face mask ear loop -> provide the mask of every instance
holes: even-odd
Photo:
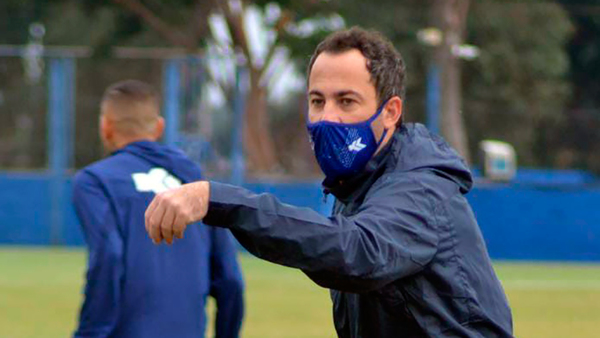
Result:
[[[366,122],[367,123],[370,125],[378,116],[382,113],[383,109],[387,103],[389,101],[385,101],[378,109],[374,115],[369,118]]]
[[[369,122],[369,125],[382,113],[383,109],[389,100],[386,100],[380,107],[375,115],[370,118],[368,124]],[[382,135],[377,143],[377,148],[378,148],[384,139],[387,133],[388,129],[384,129],[384,131]]]
[[[384,129],[384,131],[380,139],[377,144],[377,147],[378,149],[384,139],[388,131],[388,129]]]

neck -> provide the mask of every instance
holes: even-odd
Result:
[[[143,136],[137,136],[133,137],[119,138],[114,140],[114,151],[121,149],[130,144],[135,142],[144,141],[150,141],[155,143],[156,139],[150,136],[145,135]]]

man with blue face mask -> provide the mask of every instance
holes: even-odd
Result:
[[[506,297],[493,269],[479,228],[465,196],[472,186],[472,177],[465,163],[443,139],[428,132],[423,125],[402,123],[405,76],[404,62],[390,42],[377,33],[354,28],[331,34],[317,48],[308,66],[308,131],[318,163],[326,176],[323,187],[336,197],[333,216],[325,217],[312,210],[283,204],[269,194],[256,195],[241,188],[214,182],[195,182],[157,196],[146,211],[146,229],[156,243],[182,237],[187,224],[200,220],[230,229],[244,247],[257,256],[275,263],[300,269],[318,285],[331,289],[337,335],[344,338],[377,337],[512,337],[512,316]]]

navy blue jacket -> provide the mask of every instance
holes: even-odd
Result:
[[[368,163],[363,173],[351,180],[327,188],[336,198],[333,216],[328,218],[310,209],[283,204],[270,194],[256,195],[240,188],[211,182],[209,211],[203,222],[228,227],[244,247],[257,256],[275,263],[298,268],[319,285],[331,289],[335,326],[338,336],[343,338],[454,337],[512,337],[512,316],[503,289],[493,270],[483,238],[472,211],[464,196],[472,186],[471,175],[464,162],[442,139],[429,133],[424,126],[408,124],[395,133],[389,144]]]
[[[74,177],[74,203],[89,249],[89,256],[85,297],[81,310],[79,325],[73,337],[77,338],[124,337],[164,338],[168,337],[193,338],[203,337],[205,328],[205,302],[208,295],[214,296],[217,304],[216,337],[238,337],[243,315],[243,283],[237,260],[233,238],[228,230],[204,226],[191,226],[186,230],[186,237],[172,246],[155,246],[145,233],[144,214],[155,193],[202,178],[200,169],[179,151],[153,142],[142,141],[130,144],[110,156],[83,169]]]

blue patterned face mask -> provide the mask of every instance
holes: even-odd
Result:
[[[371,128],[371,124],[381,113],[385,104],[384,102],[371,118],[363,122],[348,124],[325,121],[321,121],[314,123],[307,123],[307,127],[309,134],[312,147],[318,162],[327,179],[336,181],[346,179],[351,177],[362,171],[377,149],[385,137],[387,128],[377,142],[375,136]]]

